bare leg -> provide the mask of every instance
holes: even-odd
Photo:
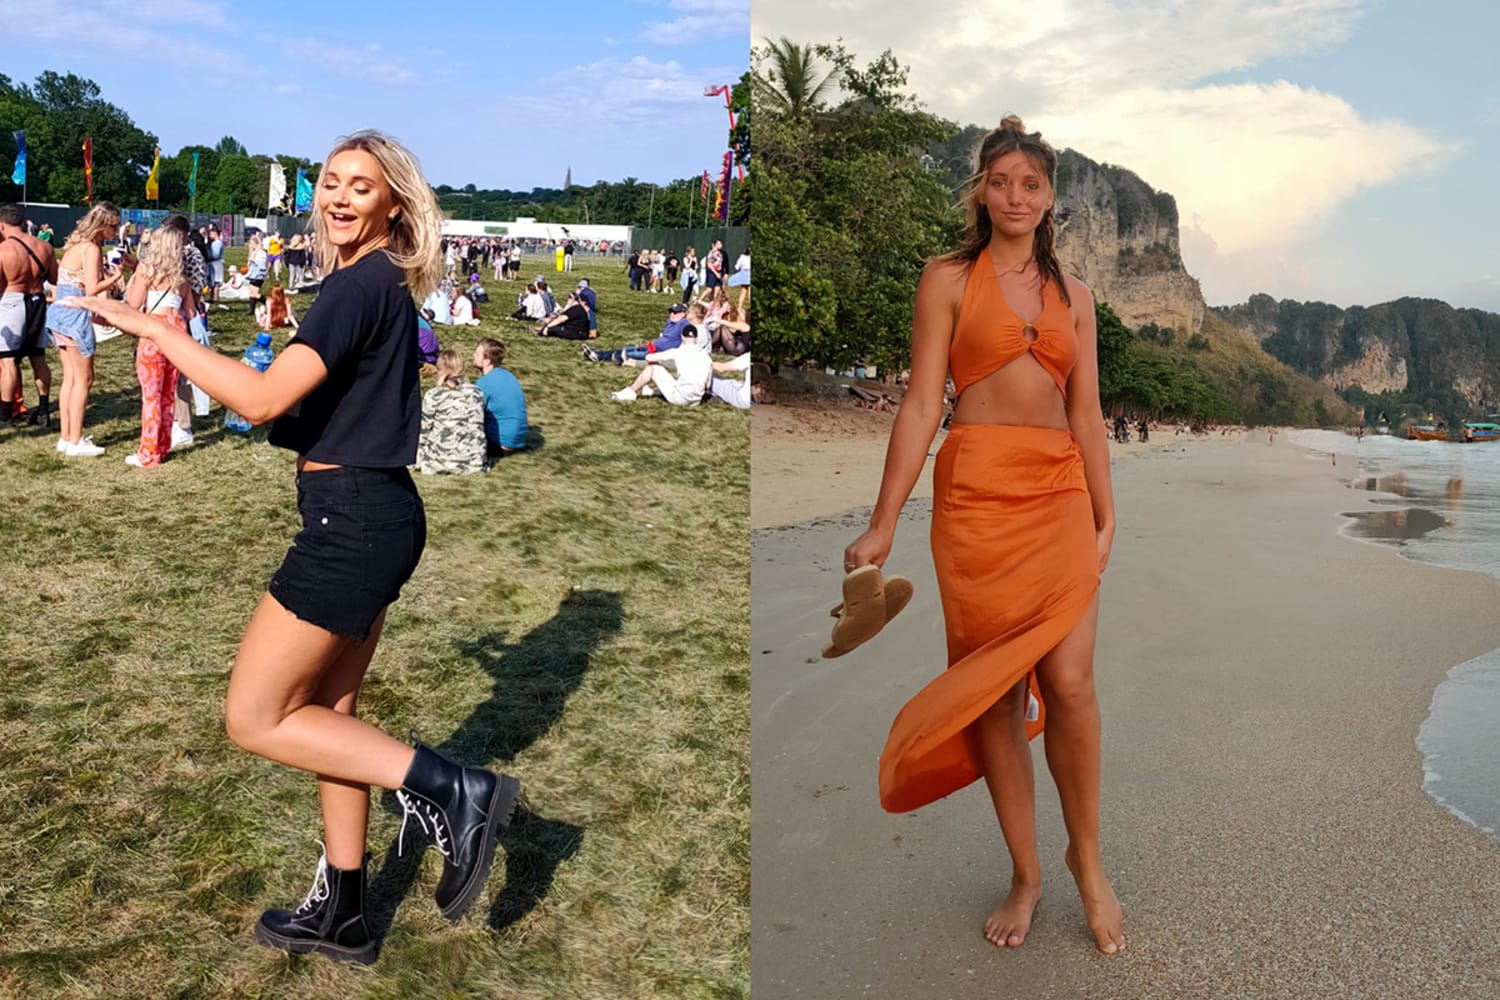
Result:
[[[361,785],[377,785],[390,789],[400,788],[414,756],[414,749],[350,715],[314,702],[319,687],[353,641],[302,621],[266,593],[262,599],[242,639],[230,679],[226,699],[226,731],[233,742],[254,754],[326,777]]]
[[[60,347],[59,351],[64,371],[63,385],[59,395],[58,413],[62,439],[75,445],[81,438],[84,410],[93,379],[93,359],[81,357],[76,347]]]
[[[12,402],[18,388],[20,380],[19,371],[19,360],[15,358],[2,358],[0,362],[0,403],[8,404]]]
[[[630,389],[637,392],[652,381],[651,368],[649,365],[644,365],[641,373],[635,380],[630,387]]]
[[[52,372],[45,355],[36,355],[31,358],[31,364],[35,387],[39,398],[50,394],[52,379]]]
[[[70,403],[74,378],[73,367],[76,358],[67,347],[58,346],[62,376],[58,394],[57,409],[60,439],[69,443],[76,440],[75,429],[72,425]]]
[[[985,779],[1013,864],[1011,892],[990,914],[984,925],[984,936],[995,945],[1017,947],[1024,943],[1035,907],[1041,896],[1041,869],[1036,840],[1034,775],[1024,721],[1026,682],[1022,680],[973,724],[972,731],[983,765]]]
[[[1037,678],[1047,710],[1045,740],[1046,758],[1059,792],[1065,826],[1070,837],[1065,859],[1078,885],[1088,923],[1100,950],[1111,955],[1124,947],[1123,912],[1103,868],[1100,846],[1099,801],[1100,775],[1100,716],[1093,678],[1093,658],[1098,612],[1098,596],[1078,625],[1038,666]]]
[[[333,867],[346,870],[360,867],[364,857],[369,806],[369,785],[319,774],[318,787],[324,825],[327,859]],[[372,627],[370,636],[362,642],[349,642],[324,675],[313,696],[314,703],[348,716],[355,716],[358,691],[375,650],[385,618],[384,611]]]

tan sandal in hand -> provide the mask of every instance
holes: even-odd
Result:
[[[846,573],[843,582],[844,601],[829,612],[838,620],[834,625],[831,644],[822,650],[823,658],[832,658],[846,654],[872,638],[908,604],[914,592],[910,581],[902,576],[883,577],[879,566],[868,564]]]

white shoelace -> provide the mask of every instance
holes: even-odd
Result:
[[[398,856],[404,855],[404,833],[408,819],[415,816],[423,832],[431,837],[444,858],[452,860],[453,856],[445,828],[445,824],[442,814],[427,803],[408,795],[399,789],[395,794],[404,811],[401,829],[398,834]]]
[[[327,876],[328,868],[326,856],[326,845],[320,840],[319,842],[324,851],[320,858],[312,886],[307,896],[296,912],[300,914],[308,911],[329,898],[331,891]]]

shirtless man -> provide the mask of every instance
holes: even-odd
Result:
[[[16,205],[0,205],[0,427],[11,426],[20,380],[19,359],[29,357],[39,400],[38,406],[27,419],[42,428],[50,427],[50,401],[51,371],[46,359],[46,303],[43,282],[56,283],[58,275],[56,255],[51,245],[26,232],[24,213]]]

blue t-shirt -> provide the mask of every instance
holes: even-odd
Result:
[[[485,402],[485,431],[488,441],[507,449],[526,448],[528,428],[524,393],[518,379],[506,369],[496,368],[478,379],[475,384],[483,394]]]

